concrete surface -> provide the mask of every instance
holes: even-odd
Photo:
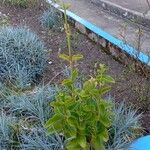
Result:
[[[129,22],[128,21],[112,15],[100,9],[91,3],[87,0],[64,0],[64,2],[72,4],[71,5],[70,10],[79,16],[89,21],[115,37],[122,40],[132,46],[136,48],[138,48],[138,36],[139,34],[137,33],[138,27],[133,24]],[[148,30],[143,29],[142,32],[142,34],[140,42],[140,51],[145,52],[143,53],[149,54],[150,50],[150,31]]]
[[[136,11],[142,13],[146,13],[149,9],[150,11],[150,9],[147,3],[147,0],[109,0],[109,2],[111,2],[115,4],[119,5],[125,8]],[[148,1],[150,2],[149,0]]]
[[[150,28],[150,0],[86,0],[94,4],[99,7],[99,8],[109,12],[117,15],[123,18],[125,18],[142,25],[145,27]]]

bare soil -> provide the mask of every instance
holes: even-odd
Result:
[[[145,130],[145,134],[150,133],[150,109],[148,101],[143,102],[144,97],[145,95],[143,94],[146,86],[148,85],[147,81],[144,77],[139,75],[133,71],[128,67],[126,67],[113,59],[112,56],[108,55],[103,52],[99,46],[90,40],[84,35],[79,33],[76,29],[72,28],[72,46],[75,53],[83,54],[84,58],[78,65],[81,73],[85,75],[85,76],[93,74],[95,68],[95,64],[103,63],[109,67],[108,74],[114,78],[116,82],[112,87],[112,91],[110,93],[110,97],[114,99],[116,102],[125,101],[130,105],[131,103],[135,105],[135,107],[139,108],[139,113],[143,112],[142,124]],[[58,58],[58,53],[61,52],[67,53],[66,48],[65,34],[63,31],[61,32],[44,29],[41,25],[39,19],[43,12],[48,9],[48,5],[44,2],[39,2],[36,6],[28,8],[22,8],[8,5],[0,4],[0,11],[10,17],[10,24],[14,26],[27,26],[33,31],[40,36],[41,40],[43,40],[47,49],[49,50],[49,60],[51,63],[47,67],[43,78],[41,82],[46,83],[50,82],[51,83],[60,83],[63,77],[61,73],[65,65],[65,63]]]

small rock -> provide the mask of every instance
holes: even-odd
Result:
[[[52,63],[52,61],[47,62],[51,65]]]

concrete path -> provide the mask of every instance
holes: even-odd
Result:
[[[146,0],[108,0],[108,1],[121,6],[127,9],[133,10],[141,13],[145,13],[149,11],[150,10],[149,5],[147,2],[148,1]],[[149,4],[150,2],[150,0],[148,0]]]
[[[126,20],[113,15],[104,11],[94,4],[93,4],[88,0],[64,0],[64,2],[72,4],[71,5],[70,10],[79,16],[89,21],[97,26],[101,28],[105,31],[119,39],[123,40],[130,45],[143,52],[147,54],[149,54],[150,52],[150,31],[148,30],[142,29],[142,33],[140,35],[142,36],[137,36],[139,35],[138,31],[138,27],[130,22]],[[140,38],[140,42],[139,44],[139,40]]]
[[[150,28],[150,0],[88,0],[100,8],[104,10],[117,15],[123,18],[125,18],[142,25],[148,28]]]

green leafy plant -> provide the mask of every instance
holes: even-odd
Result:
[[[112,104],[108,101],[103,99],[102,96],[108,92],[110,88],[106,83],[112,83],[114,82],[112,78],[106,75],[104,71],[105,68],[102,64],[98,71],[98,75],[94,78],[92,78],[86,81],[81,89],[75,87],[75,81],[78,73],[75,68],[72,73],[70,78],[64,80],[63,83],[65,90],[60,92],[57,96],[55,101],[51,104],[54,108],[55,115],[47,122],[46,126],[48,129],[49,133],[53,133],[57,131],[58,133],[62,133],[67,138],[73,138],[68,142],[67,147],[69,149],[89,149],[91,146],[95,149],[104,149],[104,142],[107,142],[108,138],[108,129],[111,125],[111,118],[112,114],[111,112]]]
[[[109,137],[108,130],[111,125],[112,121],[111,119],[113,114],[112,113],[112,103],[104,99],[103,97],[110,89],[109,83],[114,83],[114,81],[111,77],[106,74],[106,66],[101,64],[100,65],[96,75],[84,82],[81,88],[76,87],[76,81],[78,77],[78,69],[74,67],[74,63],[79,60],[84,56],[80,55],[72,55],[71,44],[70,40],[71,36],[71,33],[69,25],[67,21],[67,17],[66,12],[67,7],[64,3],[62,4],[64,11],[64,27],[66,32],[67,38],[67,44],[69,52],[69,55],[61,54],[58,56],[64,60],[69,62],[70,74],[68,78],[63,80],[62,83],[63,88],[59,92],[56,97],[56,101],[52,102],[51,105],[53,108],[54,116],[47,121],[46,126],[50,134],[57,132],[65,137],[65,139],[68,139],[68,142],[66,146],[68,150],[82,150],[80,149],[87,150],[85,149],[104,150],[105,148],[104,143],[108,141]]]

